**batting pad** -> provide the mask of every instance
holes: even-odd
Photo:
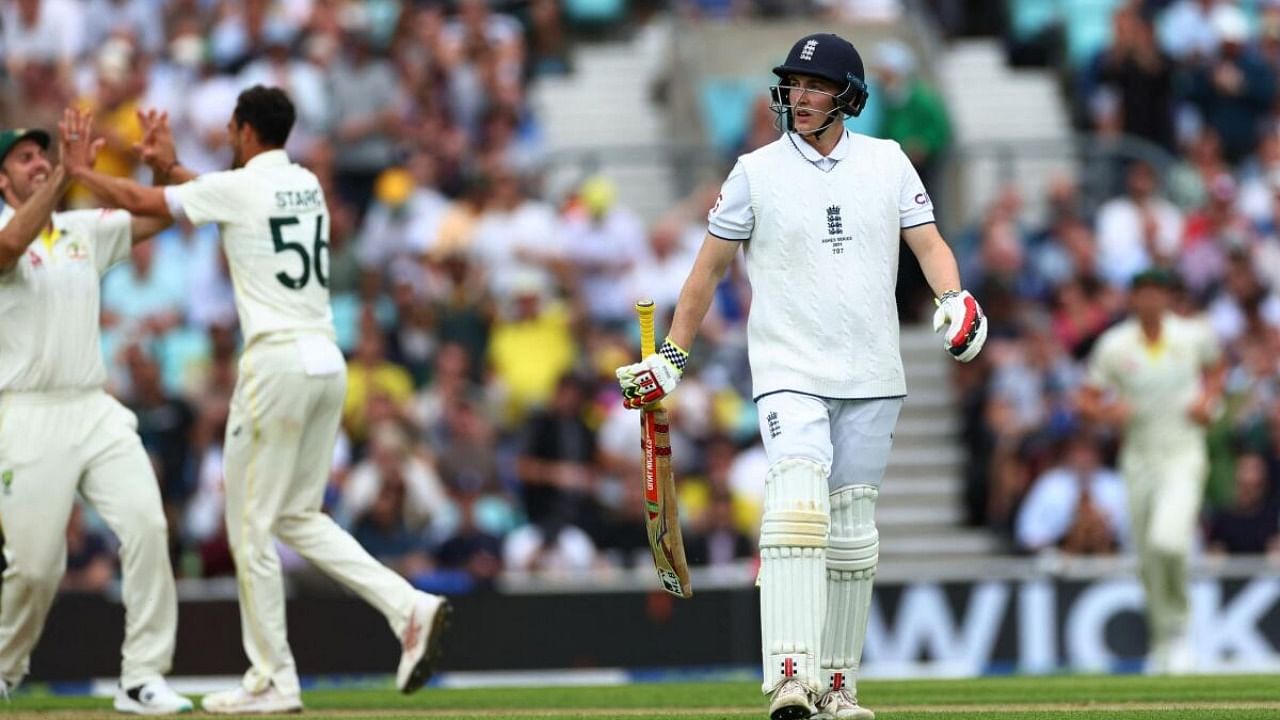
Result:
[[[854,485],[841,488],[830,495],[831,533],[826,555],[827,605],[822,641],[822,671],[828,688],[836,689],[855,682],[865,637],[873,583],[878,561],[878,533],[874,521],[874,509],[878,494],[877,488],[866,485]]]
[[[764,508],[760,537],[761,559],[761,604],[763,663],[763,691],[768,694],[784,679],[795,678],[817,691],[819,676],[818,662],[822,619],[825,615],[826,593],[824,578],[829,519],[826,468],[810,460],[786,459],[772,465],[766,478]]]

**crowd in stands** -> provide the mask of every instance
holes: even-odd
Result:
[[[98,168],[150,181],[132,146],[141,138],[136,110],[155,107],[168,113],[183,164],[198,172],[224,169],[232,160],[224,129],[239,90],[261,82],[286,88],[299,111],[286,151],[319,175],[332,213],[326,274],[339,342],[349,362],[347,399],[324,507],[370,551],[424,587],[458,591],[489,586],[500,572],[625,568],[650,563],[642,513],[637,415],[622,409],[612,370],[637,352],[632,302],[651,295],[670,313],[718,188],[708,187],[651,224],[620,203],[616,186],[595,176],[556,196],[540,187],[548,151],[527,88],[538,78],[572,72],[570,11],[559,0],[418,2],[391,0],[89,0],[15,0],[3,3],[1,125],[51,128],[67,104],[91,108],[105,142]],[[102,340],[113,392],[138,415],[138,429],[156,469],[169,522],[174,566],[180,577],[214,577],[233,572],[223,521],[222,448],[240,341],[230,279],[215,227],[177,226],[134,248],[131,259],[103,277]],[[743,398],[746,285],[739,274],[723,290],[708,328],[707,368],[733,368],[689,382],[678,409],[690,556],[695,563],[749,561],[754,555],[753,493],[763,472],[750,452],[755,419]],[[83,508],[68,527],[68,589],[96,589],[114,581],[113,539],[93,511]],[[68,205],[93,206],[94,198],[73,186]],[[286,569],[306,564],[280,546]]]
[[[1082,422],[1075,403],[1092,347],[1101,333],[1126,313],[1129,280],[1140,270],[1157,265],[1178,276],[1177,312],[1205,319],[1220,341],[1229,370],[1223,407],[1209,429],[1211,468],[1199,546],[1205,553],[1280,554],[1280,431],[1280,264],[1280,52],[1280,3],[1213,0],[1113,3],[1109,42],[1085,61],[1070,68],[1076,100],[1093,138],[1134,137],[1165,150],[1165,162],[1131,159],[1118,174],[1123,190],[1094,209],[1084,206],[1077,178],[1062,176],[1050,184],[1042,220],[1030,222],[1018,190],[1011,187],[985,211],[965,259],[964,277],[989,313],[992,334],[980,362],[957,375],[965,408],[965,443],[971,450],[967,486],[969,521],[996,529],[1022,552],[1053,548],[1077,554],[1111,554],[1129,547],[1123,483],[1115,472],[1116,435]]]
[[[621,203],[610,179],[595,176],[558,195],[541,186],[548,148],[527,88],[540,77],[573,72],[573,28],[562,0],[503,3],[496,0],[9,0],[3,4],[1,125],[51,127],[67,103],[93,108],[106,145],[98,168],[150,180],[131,149],[141,133],[134,111],[152,106],[168,111],[183,163],[198,172],[225,168],[230,160],[224,126],[240,89],[259,82],[284,86],[299,108],[287,150],[321,177],[332,213],[327,274],[340,346],[348,357],[348,396],[324,507],[365,546],[423,587],[456,591],[489,587],[502,572],[614,570],[647,565],[636,414],[622,409],[612,371],[637,353],[631,302],[642,294],[671,310],[719,187],[704,186],[660,218],[647,223]],[[1115,440],[1081,426],[1072,403],[1092,341],[1124,312],[1128,277],[1149,264],[1171,265],[1183,278],[1182,308],[1207,311],[1232,363],[1227,409],[1216,426],[1206,548],[1231,552],[1277,551],[1275,480],[1280,449],[1280,384],[1277,380],[1280,262],[1280,135],[1273,122],[1280,55],[1280,4],[1253,25],[1203,19],[1193,43],[1179,30],[1167,42],[1145,12],[1127,5],[1115,15],[1115,41],[1079,72],[1078,91],[1097,135],[1136,134],[1175,153],[1168,168],[1137,164],[1128,170],[1126,190],[1099,208],[1084,208],[1074,177],[1054,182],[1045,220],[1030,225],[1016,190],[1004,193],[967,237],[956,236],[965,281],[989,312],[992,336],[979,362],[955,369],[972,457],[965,475],[970,523],[992,527],[1024,551],[1117,552],[1126,546],[1123,486],[1110,468]],[[215,229],[178,226],[143,244],[103,281],[103,337],[112,391],[135,411],[162,488],[178,576],[211,577],[233,573],[223,523],[221,448],[240,348],[232,290]],[[751,291],[737,266],[722,285],[671,410],[688,554],[695,565],[752,561],[766,464],[750,399],[744,324]],[[900,141],[926,179],[938,172],[952,138],[945,107],[904,44],[863,50],[879,106],[871,132]],[[97,589],[113,581],[112,538],[88,510],[68,527],[69,588]],[[706,21],[778,11],[768,2],[683,1],[651,4]],[[904,10],[894,0],[829,0],[808,7],[835,19],[892,20]],[[772,113],[758,105],[733,155],[776,139]],[[913,320],[926,288],[904,263],[902,314]],[[1215,4],[1189,0],[1160,11],[1163,19]],[[286,569],[306,565],[280,545]],[[73,189],[72,205],[93,205],[87,193]]]

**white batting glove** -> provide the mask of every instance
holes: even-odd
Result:
[[[688,352],[680,348],[668,338],[657,352],[648,356],[638,363],[617,368],[616,375],[624,397],[623,402],[625,408],[638,409],[661,400],[673,392],[681,377],[688,358]]]
[[[944,348],[959,362],[968,362],[978,355],[985,342],[987,334],[987,323],[984,313],[974,297],[967,291],[950,291],[945,293],[936,302],[938,306],[933,318],[934,332],[944,331]]]

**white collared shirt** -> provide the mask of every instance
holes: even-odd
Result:
[[[755,225],[755,219],[751,204],[750,185],[740,160],[735,165],[722,185],[720,196],[708,215],[708,231],[715,236],[728,240],[749,240]],[[846,129],[829,155],[824,156],[797,133],[788,133],[784,136],[803,157],[823,172],[830,172],[838,163],[848,159],[853,144],[850,131]],[[904,214],[901,219],[901,227],[906,228],[934,221],[932,204],[919,178],[912,172],[912,178],[902,185],[902,207],[912,208],[912,212]],[[918,197],[924,197],[926,202],[917,202]]]
[[[328,288],[330,223],[325,196],[314,173],[292,162],[283,150],[272,150],[253,157],[240,169],[204,174],[185,184],[165,188],[165,197],[174,218],[184,217],[195,225],[218,223],[227,257],[242,331],[247,345],[260,336],[275,333],[334,335]]]
[[[110,267],[128,258],[132,244],[132,218],[127,211],[94,209],[53,214],[54,234],[41,233],[12,268],[0,272],[0,391],[38,391],[90,389],[101,388],[107,381],[100,344],[100,276]],[[7,206],[0,211],[0,228],[7,224],[15,213]]]

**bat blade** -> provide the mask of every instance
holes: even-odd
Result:
[[[681,531],[672,466],[667,412],[659,408],[642,412],[642,444],[644,451],[644,480],[645,524],[656,570],[664,590],[679,597],[688,598],[693,595]]]

